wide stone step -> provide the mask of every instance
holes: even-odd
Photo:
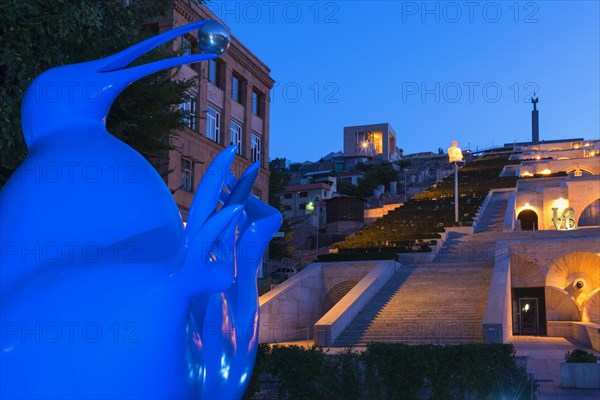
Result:
[[[489,284],[494,262],[476,262],[458,263],[453,260],[448,262],[439,262],[400,270],[373,298],[336,340],[336,345],[364,345],[373,341],[391,343],[426,344],[439,344],[476,343],[484,341],[481,329]],[[479,245],[475,243],[468,251],[475,252]]]

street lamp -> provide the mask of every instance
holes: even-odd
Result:
[[[452,141],[452,147],[448,148],[449,163],[454,163],[455,171],[455,222],[457,226],[459,221],[458,204],[458,163],[463,161],[463,156],[461,150],[457,145],[457,141]]]
[[[313,198],[313,200],[308,203],[307,204],[306,209],[311,212],[314,212],[315,206],[316,208],[316,229],[315,250],[315,256],[316,260],[318,258],[319,242],[319,226],[320,212],[319,208],[318,203],[320,200],[320,196],[318,195]]]
[[[407,201],[407,170],[405,167],[404,172],[404,203],[408,202]]]

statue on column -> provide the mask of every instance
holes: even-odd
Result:
[[[534,108],[532,109],[535,111],[537,110],[536,106],[538,102],[539,102],[538,97],[533,97],[531,99],[531,103],[532,103]],[[534,95],[535,96],[535,92]]]

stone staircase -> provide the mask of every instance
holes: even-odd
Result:
[[[478,262],[434,262],[427,264],[401,268],[374,297],[335,342],[335,346],[364,346],[370,342],[399,342],[409,344],[444,344],[477,343],[483,342],[482,325],[493,264]]]
[[[493,231],[502,232],[503,228],[503,222],[507,205],[511,192],[493,192],[488,204],[485,209],[483,214],[475,230],[475,233],[488,232]]]
[[[364,346],[370,342],[379,342],[417,344],[483,343],[482,326],[496,253],[496,241],[503,236],[502,227],[504,215],[510,192],[494,192],[474,234],[450,232],[444,244],[432,262],[403,266],[372,299],[335,341],[334,346]]]

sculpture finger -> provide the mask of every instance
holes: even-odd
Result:
[[[212,292],[225,290],[233,284],[235,269],[235,264],[233,247],[235,243],[235,229],[244,208],[240,204],[224,208],[210,217],[188,244],[185,250],[182,269],[182,276],[191,292]],[[210,275],[206,274],[210,271]]]
[[[204,175],[192,202],[188,216],[186,231],[186,240],[190,240],[215,210],[218,204],[221,191],[226,177],[235,157],[237,149],[236,144],[228,147],[216,156],[212,163],[208,167]]]
[[[255,163],[250,166],[242,175],[235,185],[231,190],[224,203],[224,206],[227,206],[235,204],[245,204],[250,195],[252,189],[255,181],[258,175],[259,169],[259,164]]]

